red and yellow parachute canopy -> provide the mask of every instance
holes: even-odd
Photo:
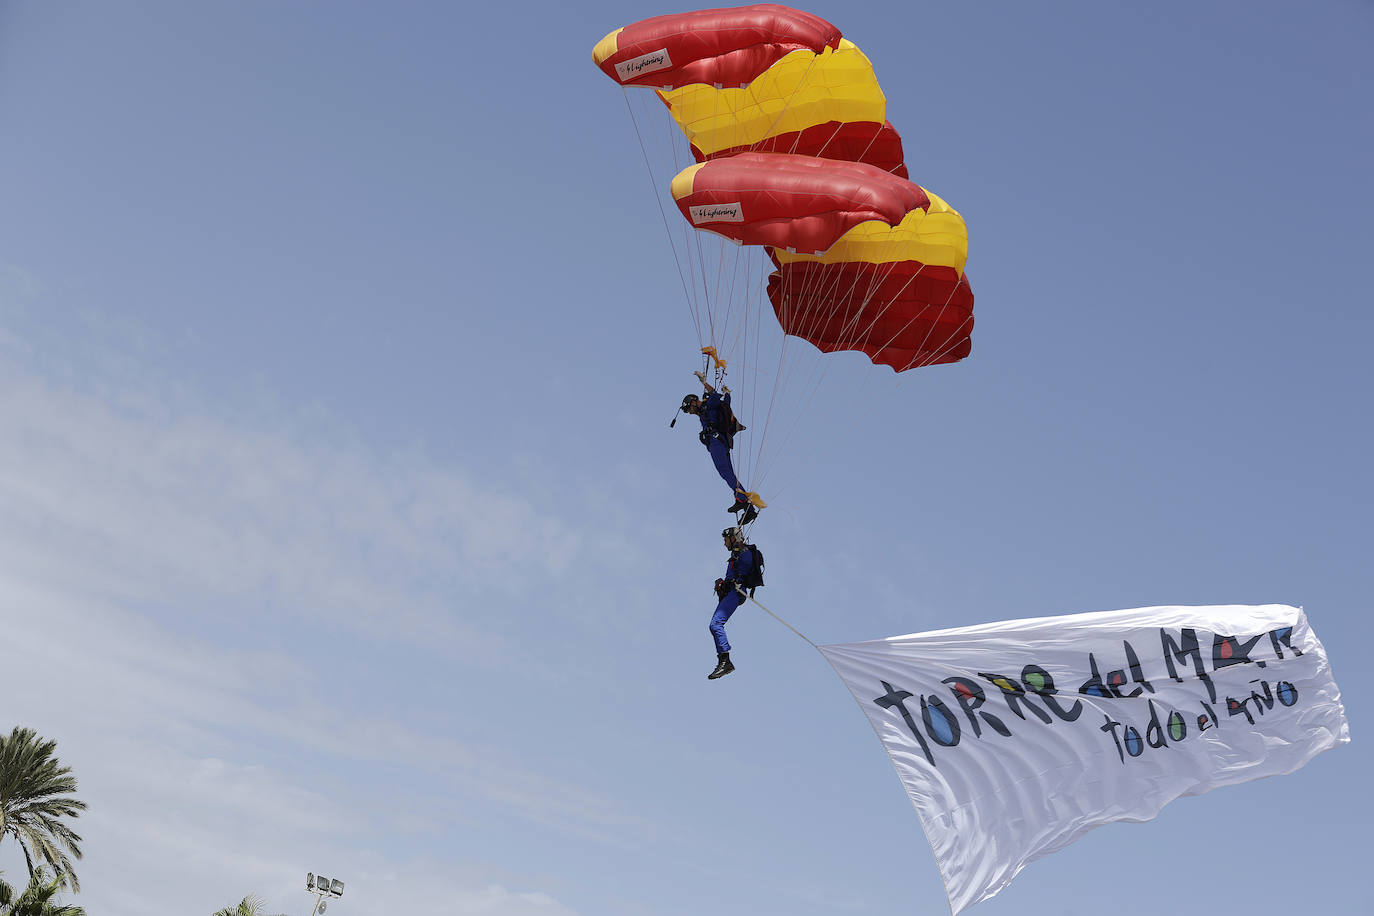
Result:
[[[967,257],[967,237],[961,217],[940,198],[913,183],[869,165],[776,153],[743,153],[689,167],[672,180],[671,193],[683,215],[696,227],[744,244],[766,245],[777,269],[768,280],[768,295],[784,333],[805,339],[822,351],[859,350],[873,361],[898,371],[959,360],[970,354],[973,298],[962,270]]]
[[[774,3],[653,17],[612,32],[596,45],[593,57],[600,69],[623,86],[653,87],[688,140],[696,162],[672,180],[671,194],[691,226],[744,244],[765,246],[776,269],[767,280],[767,293],[784,333],[807,340],[823,352],[857,350],[897,371],[963,359],[971,350],[973,296],[964,272],[969,242],[962,217],[940,197],[909,181],[900,137],[886,118],[886,101],[868,58],[834,26],[816,16]]]

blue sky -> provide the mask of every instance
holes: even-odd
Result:
[[[590,64],[590,48],[607,31],[665,9],[631,4],[10,3],[0,6],[0,602],[6,644],[0,728],[23,723],[56,740],[89,802],[80,904],[112,916],[208,913],[255,891],[277,912],[308,913],[307,869],[349,882],[333,913],[427,912],[492,916],[941,912],[944,894],[921,828],[871,731],[819,654],[753,607],[731,621],[738,673],[708,684],[710,584],[720,570],[724,496],[690,430],[665,424],[691,379],[697,342],[621,91]],[[815,4],[873,59],[913,173],[967,217],[978,324],[969,361],[899,378],[840,356],[772,464],[770,507],[753,533],[768,555],[767,604],[817,642],[844,642],[1001,619],[1158,604],[1303,604],[1342,684],[1354,742],[1293,774],[1177,802],[1150,824],[1114,825],[1031,867],[977,914],[1245,910],[1252,914],[1365,911],[1371,760],[1362,740],[1370,640],[1370,283],[1371,5],[1330,3]],[[23,865],[4,843],[0,866],[11,878]]]

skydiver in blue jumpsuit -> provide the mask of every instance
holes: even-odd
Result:
[[[744,587],[753,579],[756,568],[755,551],[749,548],[739,527],[730,527],[721,532],[725,546],[731,552],[724,578],[716,580],[715,591],[719,600],[709,625],[718,656],[718,663],[714,670],[708,675],[708,679],[716,679],[736,670],[729,656],[730,646],[723,627],[745,598]]]
[[[723,386],[723,395],[717,392],[706,380],[703,372],[699,371],[695,373],[705,389],[703,398],[690,394],[684,397],[680,409],[684,412],[698,416],[702,427],[699,439],[707,449],[717,471],[734,495],[735,503],[725,510],[732,513],[744,511],[740,524],[748,524],[757,517],[758,511],[749,501],[746,490],[740,483],[733,469],[730,452],[733,446],[733,435],[744,426],[730,423],[733,416],[730,407],[730,388]]]

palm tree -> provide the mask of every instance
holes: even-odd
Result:
[[[263,916],[261,909],[262,901],[255,895],[249,894],[237,906],[232,908],[226,907],[216,912],[213,916]]]
[[[67,881],[66,877],[57,872],[51,880],[45,880],[44,868],[40,867],[31,878],[28,887],[16,898],[12,888],[0,879],[0,916],[86,916],[84,909],[78,906],[57,904],[52,900]]]
[[[66,851],[79,860],[82,854],[78,845],[82,840],[61,818],[76,818],[88,805],[72,796],[78,785],[69,768],[61,766],[54,754],[55,742],[40,739],[33,730],[16,726],[8,737],[0,735],[0,842],[12,835],[23,851],[31,881],[43,864],[50,866],[58,877],[79,892],[80,885]]]
[[[230,908],[226,907],[216,912],[213,916],[268,916],[262,909],[264,905],[261,899],[251,894],[244,898],[236,907]]]

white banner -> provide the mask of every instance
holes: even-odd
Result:
[[[1029,862],[1062,848],[1093,828],[1114,821],[1149,821],[1172,799],[1254,779],[1295,771],[1318,753],[1350,740],[1344,710],[1322,646],[1300,609],[1282,605],[1251,606],[1160,607],[1011,621],[819,648],[859,703],[889,754],[933,848],[953,913],[995,895]]]

